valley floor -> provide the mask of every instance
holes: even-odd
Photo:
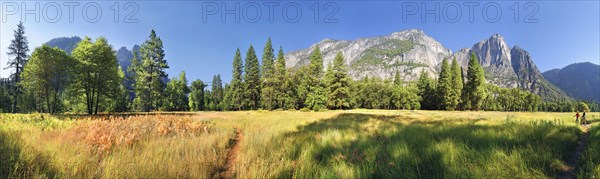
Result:
[[[486,178],[490,177],[513,178],[544,178],[561,176],[591,178],[600,176],[600,146],[600,113],[588,113],[589,131],[584,135],[582,128],[576,125],[572,113],[520,112],[471,112],[368,110],[358,110],[314,112],[288,111],[261,111],[127,114],[92,116],[74,115],[20,114],[0,114],[0,178],[160,178],[324,178]]]

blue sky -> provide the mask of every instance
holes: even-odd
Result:
[[[464,47],[470,47],[475,43],[497,33],[501,34],[510,46],[518,45],[528,51],[541,71],[563,67],[571,63],[588,61],[598,64],[600,60],[600,5],[598,1],[555,1],[530,3],[519,1],[430,1],[424,4],[414,1],[302,1],[133,1],[129,4],[125,1],[84,1],[74,6],[73,23],[69,19],[69,7],[62,1],[25,1],[1,1],[0,34],[1,77],[6,77],[9,72],[3,69],[8,58],[6,52],[17,23],[24,17],[31,50],[52,38],[67,36],[89,36],[93,38],[105,36],[116,50],[124,45],[130,49],[134,44],[141,44],[148,36],[151,29],[155,29],[163,41],[167,59],[171,68],[167,70],[171,78],[177,75],[180,71],[185,70],[189,80],[200,79],[209,82],[214,74],[220,74],[227,83],[231,77],[231,65],[235,50],[239,47],[244,55],[249,45],[253,45],[260,55],[268,37],[272,38],[275,47],[283,46],[285,52],[302,49],[325,38],[351,40],[359,38],[377,36],[408,29],[420,29],[454,52]],[[40,22],[36,22],[33,14],[13,14],[13,7],[18,6],[15,10],[34,9],[35,3],[39,3]],[[237,3],[240,7],[236,14],[241,16],[237,23],[233,14],[223,14],[227,18],[222,22],[222,8],[233,9]],[[87,13],[88,20],[94,20],[96,4],[103,13],[95,24],[85,20],[83,12]],[[123,21],[135,6],[138,11],[132,16],[137,22],[127,23]],[[274,8],[271,22],[268,4],[279,3]],[[118,23],[114,19],[116,2],[119,8]],[[61,6],[60,18],[55,18],[57,13],[56,6]],[[435,10],[423,18],[424,9]],[[319,7],[317,22],[315,22],[315,7]],[[260,17],[256,16],[257,5],[261,9]],[[469,14],[469,7],[473,7],[473,14]],[[501,9],[501,16],[497,16],[497,9]],[[215,6],[220,11],[212,13]],[[439,15],[439,21],[434,20]]]

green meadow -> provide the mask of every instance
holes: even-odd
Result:
[[[588,120],[591,124],[585,128],[576,125],[572,113],[526,112],[503,112],[367,110],[359,110],[312,112],[290,111],[248,111],[226,112],[105,114],[100,116],[31,114],[0,114],[0,178],[252,178],[490,178],[544,178],[565,176],[570,167],[572,176],[587,178],[597,177],[600,172],[600,153],[597,149],[600,145],[599,113],[588,113]],[[585,136],[584,149],[578,153],[578,140]],[[575,168],[568,161],[574,156],[580,156]]]

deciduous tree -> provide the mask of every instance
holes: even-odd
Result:
[[[165,99],[163,103],[163,110],[168,111],[185,111],[189,110],[187,93],[191,92],[187,85],[187,79],[184,71],[182,71],[179,76],[179,78],[174,78],[168,82],[165,91]]]
[[[189,105],[192,111],[198,111],[205,110],[204,101],[204,89],[206,86],[202,80],[196,80],[191,83],[191,91],[189,95]]]
[[[72,58],[65,52],[55,47],[54,48],[44,44],[42,46],[35,49],[22,74],[23,81],[20,82],[25,89],[33,93],[39,100],[43,104],[40,112],[58,113],[62,105],[62,95],[70,84],[72,76],[71,67],[75,64],[75,60]]]
[[[101,107],[100,104],[106,100],[113,97],[122,80],[121,76],[119,74],[119,66],[116,57],[116,52],[103,36],[93,42],[89,37],[85,37],[72,52],[73,57],[77,62],[75,66],[75,92],[81,94],[85,100],[86,108],[88,114],[97,114]]]

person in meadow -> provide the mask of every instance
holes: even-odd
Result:
[[[581,117],[581,121],[582,125],[586,125],[587,121],[586,120],[586,115],[585,111],[584,111]]]
[[[576,124],[579,125],[579,119],[580,115],[578,111],[575,116],[576,118]]]

